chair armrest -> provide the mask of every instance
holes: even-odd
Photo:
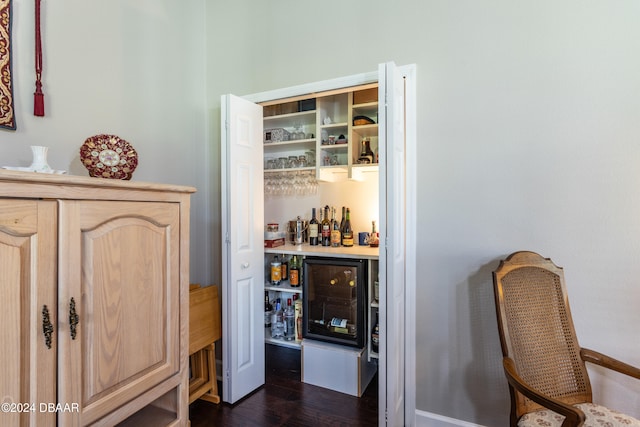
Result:
[[[598,352],[585,348],[581,348],[580,353],[583,360],[601,366],[635,378],[640,380],[640,369]]]
[[[565,420],[560,427],[582,427],[585,421],[585,414],[578,408],[567,404],[551,397],[538,392],[531,387],[520,377],[516,371],[513,359],[506,357],[503,360],[503,367],[508,381],[511,386],[521,394],[533,401],[561,415],[565,416]]]

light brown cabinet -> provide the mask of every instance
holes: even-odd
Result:
[[[189,194],[196,190],[186,187],[1,171],[0,177],[0,290],[4,299],[1,311],[0,358],[3,374],[0,378],[0,398],[17,412],[0,412],[0,424],[4,426],[36,425],[40,426],[129,425],[178,426],[188,425],[188,276]]]

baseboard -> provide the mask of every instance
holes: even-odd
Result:
[[[417,427],[455,427],[453,426],[462,427],[483,427],[483,426],[476,424],[452,418],[419,410],[416,410],[415,425]]]

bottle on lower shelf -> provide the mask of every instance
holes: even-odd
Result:
[[[287,301],[287,306],[284,311],[283,318],[283,324],[284,328],[283,337],[286,341],[293,341],[295,338],[295,313],[294,309],[292,305],[292,300],[290,297]]]
[[[371,341],[372,351],[376,353],[380,352],[379,351],[379,323],[378,312],[376,312],[376,321],[371,334]]]
[[[280,302],[278,298],[276,305],[275,310],[272,316],[271,325],[271,338],[283,338],[284,334],[284,323],[283,314]]]
[[[269,297],[269,291],[265,291],[265,311],[264,316],[265,324],[265,328],[271,328],[271,322],[273,314],[273,307],[270,302]]]

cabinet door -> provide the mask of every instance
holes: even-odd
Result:
[[[25,200],[13,200],[1,199],[0,204],[0,294],[2,298],[2,308],[0,312],[0,364],[2,371],[0,378],[0,399],[11,406],[0,411],[0,425],[9,427],[18,426],[55,426],[55,414],[40,410],[40,405],[56,402],[56,301],[56,202]],[[45,339],[43,323],[43,311],[49,320],[50,341]]]
[[[60,201],[60,257],[59,313],[60,323],[59,399],[61,403],[79,404],[79,411],[58,413],[62,425],[86,425],[95,421],[178,372],[180,347],[179,334],[179,205],[170,203],[87,201]]]

